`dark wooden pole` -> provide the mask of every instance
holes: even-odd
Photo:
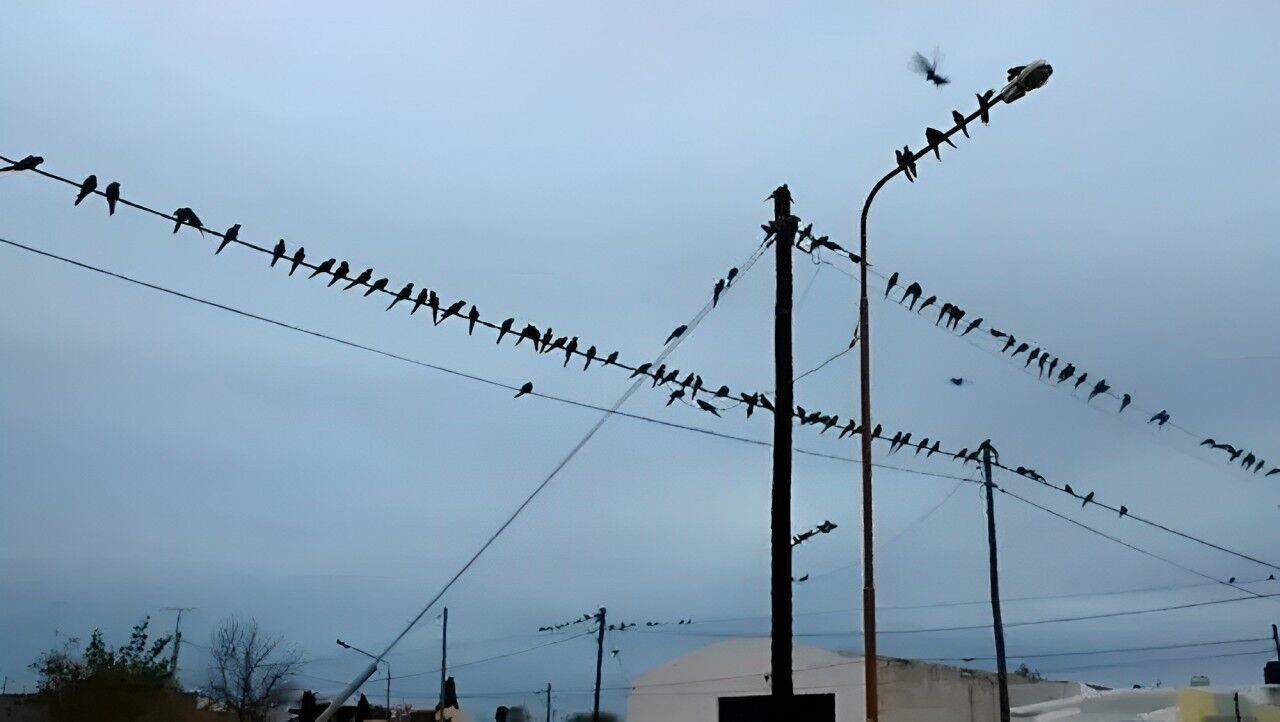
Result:
[[[597,642],[598,648],[595,675],[595,680],[593,710],[593,722],[599,722],[600,718],[600,698],[602,667],[604,634],[605,630],[606,609],[602,606],[597,614],[598,630]]]
[[[996,653],[1001,722],[1010,722],[1010,711],[1005,644],[999,588],[996,525],[994,507],[992,474],[991,449],[989,443],[982,446],[986,497],[987,524],[989,551],[990,592]]]
[[[441,717],[443,721],[444,709],[444,704],[447,682],[447,640],[448,618],[448,607],[443,607],[442,630],[441,664],[440,679],[440,700],[439,704]]]
[[[546,704],[546,722],[552,722],[551,692],[552,690],[550,681],[547,683],[546,694],[547,699]]]
[[[774,333],[775,341],[775,385],[776,395],[773,443],[771,533],[772,581],[771,587],[772,615],[771,645],[772,718],[777,722],[789,719],[793,693],[792,666],[792,565],[791,520],[793,417],[794,410],[792,332],[793,278],[792,251],[798,224],[791,212],[791,193],[785,184],[773,192],[776,254],[776,295]]]

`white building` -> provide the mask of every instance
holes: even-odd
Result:
[[[627,722],[751,722],[761,718],[763,699],[772,690],[768,678],[770,643],[768,639],[739,639],[705,646],[648,671],[633,682],[628,701]],[[918,661],[880,658],[879,686],[881,719],[887,722],[992,722],[999,719],[995,674]],[[863,658],[799,644],[793,650],[793,678],[796,695],[809,695],[815,711],[806,714],[805,720],[849,722],[864,720]],[[1031,682],[1013,675],[1010,679],[1011,707],[1086,695],[1091,691],[1086,685],[1064,682]]]

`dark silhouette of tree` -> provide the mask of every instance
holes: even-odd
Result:
[[[274,709],[282,703],[288,681],[302,667],[303,657],[296,648],[285,646],[281,637],[262,632],[255,620],[231,617],[223,620],[211,638],[209,682],[203,692],[217,704],[234,713],[241,722],[266,722]]]
[[[115,649],[107,645],[99,628],[94,630],[82,656],[73,653],[74,639],[60,650],[52,650],[41,655],[30,667],[38,676],[38,693],[48,704],[51,718],[57,722],[92,719],[104,722],[133,722],[144,719],[179,719],[181,714],[176,696],[176,686],[167,649],[173,640],[168,636],[150,640],[148,633],[149,616],[133,628],[128,643]]]

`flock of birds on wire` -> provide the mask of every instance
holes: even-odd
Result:
[[[671,387],[668,405],[678,400],[718,417],[722,412],[741,404],[749,418],[757,407],[777,412],[765,393],[733,393],[727,385],[711,391],[699,374],[647,363],[632,367],[618,360],[617,350],[604,355],[593,344],[584,350],[577,336],[555,335],[550,327],[541,329],[529,322],[518,328],[514,317],[497,324],[482,319],[476,306],[461,300],[445,305],[435,291],[422,287],[414,294],[414,283],[407,283],[397,292],[390,291],[388,277],[376,277],[372,267],[352,275],[350,263],[331,257],[315,266],[306,262],[306,251],[300,246],[291,252],[282,238],[269,250],[240,239],[240,223],[221,233],[207,229],[193,209],[183,206],[167,217],[174,222],[174,234],[186,224],[204,235],[205,230],[221,238],[215,256],[233,242],[270,254],[271,268],[285,261],[291,276],[303,265],[312,271],[308,278],[329,274],[328,287],[344,281],[343,291],[364,285],[364,297],[379,292],[392,297],[386,311],[404,302],[412,315],[425,306],[430,309],[434,326],[453,318],[467,321],[470,336],[478,325],[497,330],[497,344],[510,335],[517,347],[527,340],[534,353],[563,352],[565,367],[577,356],[584,358],[584,367],[613,365],[631,371],[631,378],[647,376],[654,386]],[[966,464],[979,463],[983,450],[994,450],[989,439],[972,450],[944,451],[940,440],[917,436],[901,430],[888,437],[879,423],[871,433],[873,440],[888,443],[890,455],[909,448],[929,458],[940,453]],[[856,264],[863,260],[826,236],[815,236],[811,224],[797,231],[800,219],[790,216],[763,225],[765,246],[786,234],[800,249],[812,252],[825,249],[843,254]],[[822,434],[839,427],[839,439],[862,432],[861,427],[852,418],[841,425],[839,416],[798,406],[791,413],[801,426],[818,426]],[[1056,486],[1031,468],[1002,466],[996,457],[993,465],[1082,500],[1082,507],[1095,502],[1094,491],[1079,496],[1069,485]],[[1029,352],[1027,365],[1038,360],[1050,376],[1057,372],[1060,384],[1076,373],[1071,363],[1057,371],[1058,359],[1038,348]],[[1233,461],[1243,456],[1242,465],[1257,474],[1265,463],[1254,454],[1207,438],[1203,445],[1226,451]],[[924,292],[918,283],[907,284],[899,301],[919,313],[938,302],[934,297],[921,299]],[[949,329],[958,332],[966,312],[954,304],[942,303],[937,325],[945,320]],[[717,305],[722,293],[740,276],[735,268],[713,286],[711,304]],[[97,176],[90,175],[80,184],[76,205],[97,191]],[[0,170],[34,170],[44,160],[38,156],[29,156]],[[1018,346],[1012,336],[996,329],[987,329],[994,337],[1005,339],[1005,348],[1016,356],[1028,350]],[[113,214],[119,199],[120,185],[112,182],[103,193]],[[1098,381],[1090,391],[1090,399],[1111,389],[1104,381]],[[681,324],[666,337],[666,344],[680,338],[688,329]],[[1170,419],[1166,410],[1153,415],[1151,422],[1163,426]],[[961,336],[983,327],[981,318],[968,322]],[[533,393],[533,382],[523,383],[516,397]],[[891,275],[886,297],[898,284],[899,274]],[[1121,396],[1121,412],[1132,401],[1127,394]],[[1077,387],[1086,382],[1087,374],[1076,376]],[[1124,505],[1114,508],[1123,517],[1129,513]],[[1273,468],[1266,476],[1280,473],[1280,468]],[[777,192],[790,193],[783,185]]]
[[[641,626],[648,628],[671,625],[689,625],[694,623],[692,617],[688,619],[681,619],[676,622],[663,622],[647,621],[642,623],[626,622],[610,623],[605,626],[605,631],[626,631]],[[537,632],[553,632],[599,620],[600,614],[587,612],[581,617],[556,624],[541,626],[537,628]]]

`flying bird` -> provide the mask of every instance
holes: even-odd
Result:
[[[395,297],[385,310],[388,311],[398,303],[409,299],[412,293],[414,287],[414,283],[407,283],[396,295]]]
[[[530,381],[523,384],[514,398],[518,398],[524,395],[531,393],[533,389],[533,382]]]
[[[1124,393],[1122,397],[1119,413],[1123,413],[1123,412],[1132,401],[1130,393]]]
[[[224,234],[223,239],[218,247],[215,251],[215,255],[219,254],[226,246],[233,242],[237,241],[239,232],[241,228],[241,224],[237,223],[230,227]],[[110,198],[110,186],[108,189],[108,198]]]
[[[337,282],[346,278],[350,269],[349,265],[345,260],[339,263],[337,270],[334,273],[332,279],[328,282],[327,287],[331,287]]]
[[[366,297],[377,291],[384,290],[389,282],[389,278],[383,277],[374,282],[365,292],[363,295]]]
[[[680,325],[670,333],[663,345],[668,344],[672,341],[682,336],[687,330],[687,325]]]
[[[940,161],[940,145],[945,142],[948,145],[954,148],[956,147],[943,132],[928,126],[925,131],[926,139],[930,148],[934,153],[936,158]]]
[[[963,386],[968,381],[962,377],[950,377],[949,382],[955,386]]]
[[[303,247],[299,247],[292,257],[290,270],[288,275],[292,276],[305,259],[305,251]]]
[[[309,277],[309,278],[313,278],[318,275],[330,272],[336,262],[336,258],[330,258],[318,265]]]
[[[941,58],[940,49],[936,47],[931,60],[918,52],[913,53],[912,64],[913,70],[925,77],[926,81],[931,82],[938,87],[949,83],[950,79],[937,73]]]
[[[85,178],[79,188],[76,199],[73,205],[78,206],[82,201],[96,190],[98,181],[96,175],[92,174]]]
[[[369,268],[363,271],[344,288],[344,290],[349,290],[358,285],[366,284],[373,276],[373,268]]]
[[[1107,392],[1110,388],[1105,379],[1098,381],[1095,385],[1088,398],[1089,402],[1098,395]]]
[[[29,155],[24,158],[4,168],[0,168],[0,172],[34,170],[45,161],[41,156]]]
[[[702,399],[698,399],[697,402],[698,407],[718,417],[720,416],[718,408]]]
[[[970,137],[967,131],[965,116],[958,111],[954,110],[952,112],[953,120],[958,128],[963,133],[966,138]]]
[[[120,197],[120,184],[117,182],[112,182],[107,186],[104,194],[108,203],[109,211],[109,215],[114,215],[115,209]]]

